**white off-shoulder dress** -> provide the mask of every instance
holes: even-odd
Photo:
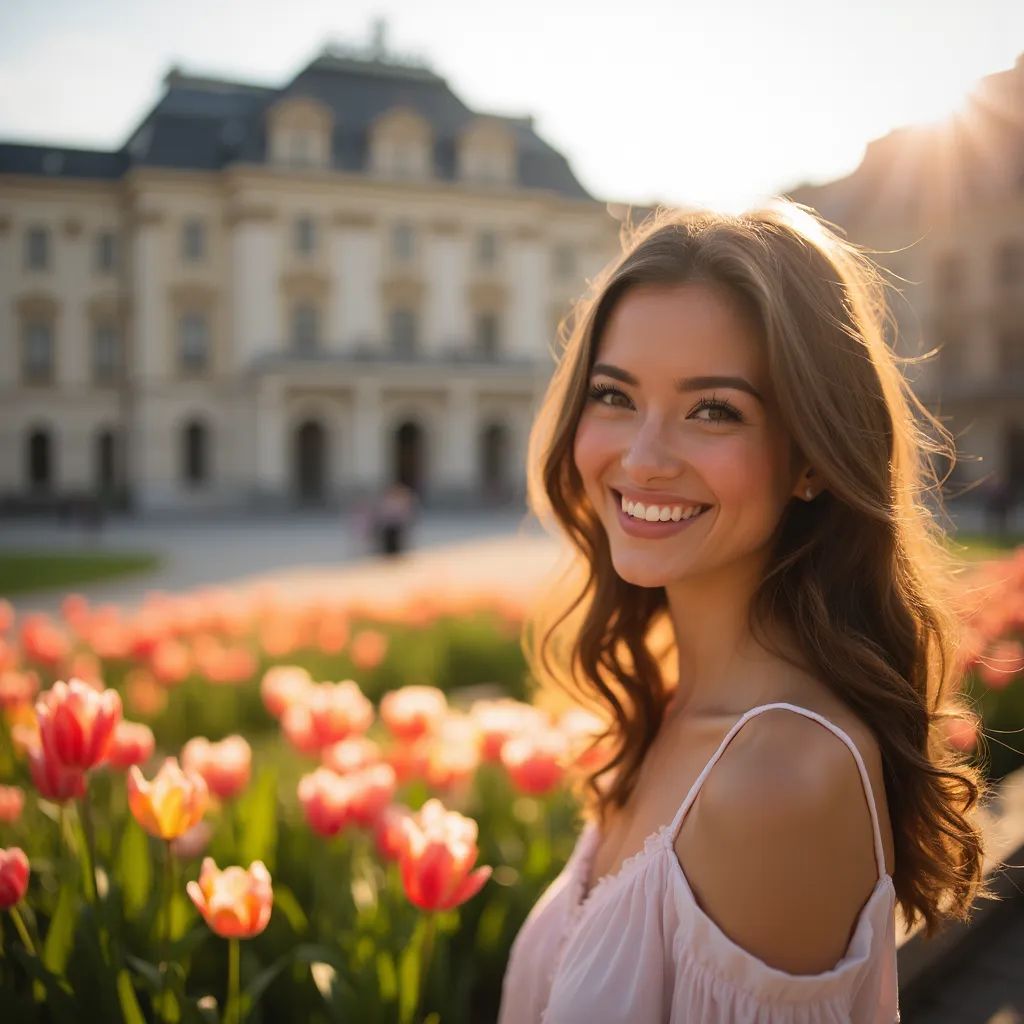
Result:
[[[620,870],[597,881],[587,896],[583,895],[599,836],[595,821],[585,824],[569,861],[532,909],[513,943],[504,977],[498,1024],[805,1024],[892,1024],[899,1021],[895,929],[895,889],[885,863],[876,805],[863,759],[847,733],[817,713],[783,701],[750,708],[731,728],[694,783],[671,823],[647,838],[643,849],[622,863]],[[848,745],[858,765],[871,813],[878,874],[876,885],[862,908],[846,953],[834,967],[819,974],[795,975],[770,966],[732,941],[698,905],[673,848],[676,835],[706,776],[740,728],[754,716],[771,708],[785,708],[821,723]]]

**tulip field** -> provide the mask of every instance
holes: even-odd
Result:
[[[331,1022],[476,1024],[495,1020],[509,947],[525,916],[570,854],[580,823],[574,784],[609,754],[600,717],[540,697],[523,656],[520,639],[526,608],[504,597],[415,595],[378,607],[324,593],[211,589],[185,595],[151,595],[132,611],[67,596],[58,615],[25,614],[0,601],[0,1017],[6,1021]],[[996,734],[1024,726],[1024,548],[1006,558],[980,565],[964,584],[963,681],[980,716],[949,727],[949,742],[968,752],[980,747],[978,729]],[[1002,775],[1024,761],[1011,735],[985,752],[989,774]]]

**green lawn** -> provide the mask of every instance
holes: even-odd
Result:
[[[981,534],[964,532],[957,535],[952,541],[956,553],[962,557],[973,560],[980,560],[1005,557],[1014,549],[1024,544],[1024,534],[1018,533],[1010,533],[1001,538],[991,534]]]
[[[0,594],[9,595],[42,589],[70,587],[152,570],[159,566],[159,557],[143,553],[88,553],[0,552]]]

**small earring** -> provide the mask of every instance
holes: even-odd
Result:
[[[811,488],[807,488],[805,491],[805,495],[807,499],[812,499],[814,495]]]

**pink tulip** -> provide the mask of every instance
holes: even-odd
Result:
[[[307,698],[307,703],[312,717],[313,729],[317,736],[320,747],[365,732],[373,722],[374,712],[373,705],[364,695],[356,682],[352,680],[346,680],[336,683],[322,683],[312,688]]]
[[[482,732],[482,757],[489,762],[500,762],[501,747],[507,739],[521,732],[550,728],[550,717],[539,708],[510,698],[476,700],[468,711]]]
[[[363,735],[350,737],[325,747],[322,752],[323,765],[342,775],[381,761],[381,753],[379,745],[374,741]]]
[[[400,804],[389,804],[378,814],[373,827],[375,846],[381,858],[387,861],[398,861],[405,842],[405,830],[401,822],[413,814],[412,809]]]
[[[26,737],[30,774],[40,795],[49,800],[59,803],[63,803],[70,799],[79,799],[85,796],[86,789],[85,773],[79,768],[67,765],[48,754],[42,746],[36,744],[30,737]]]
[[[275,717],[280,719],[289,707],[296,703],[302,701],[313,684],[312,678],[304,668],[292,665],[278,665],[267,669],[261,681],[261,696],[268,711]]]

